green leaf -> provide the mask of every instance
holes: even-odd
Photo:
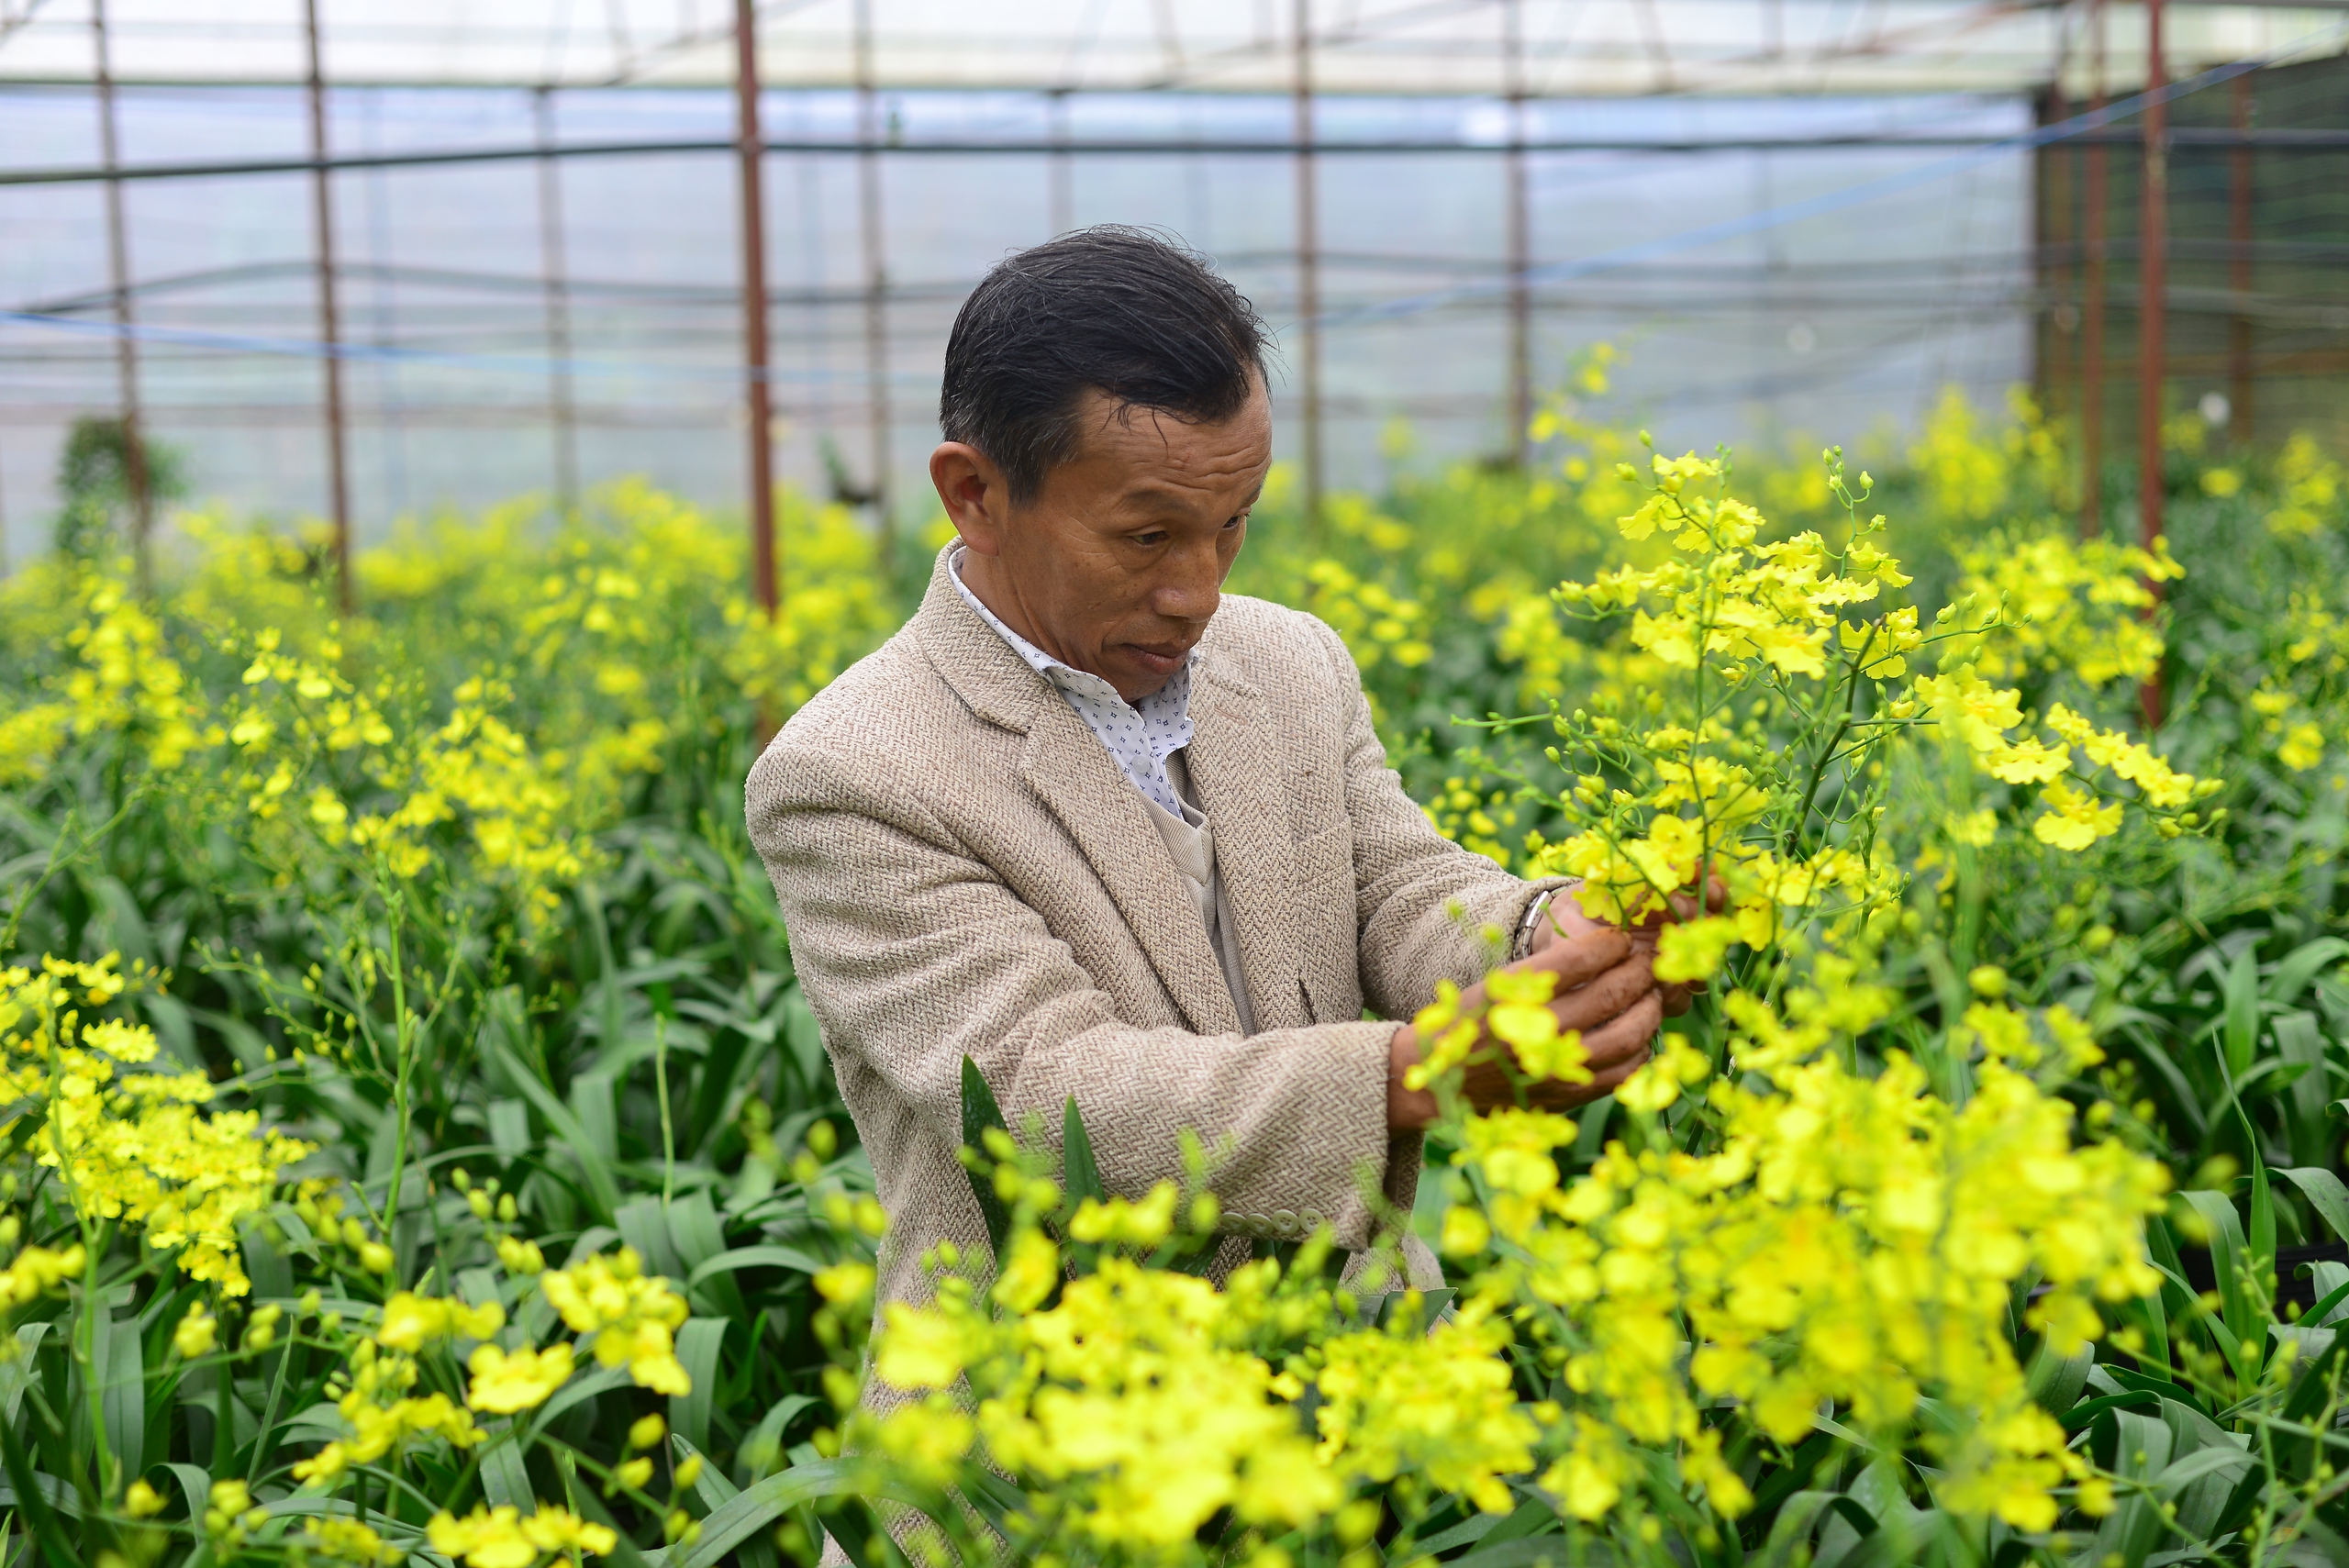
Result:
[[[1559,1534],[1553,1533],[1541,1537],[1513,1540],[1483,1547],[1447,1562],[1445,1568],[1525,1568],[1539,1562],[1557,1562],[1564,1558]]]
[[[2157,1214],[2146,1221],[2146,1236],[2149,1258],[2166,1277],[2161,1291],[2160,1311],[2154,1315],[2164,1322],[2188,1313],[2195,1295],[2187,1284],[2182,1262],[2167,1219]]]
[[[108,1448],[120,1465],[124,1483],[143,1473],[146,1430],[143,1350],[137,1317],[102,1318],[94,1327],[93,1339],[99,1364],[95,1367]]]
[[[1501,1516],[1478,1512],[1472,1514],[1464,1520],[1430,1536],[1418,1540],[1414,1544],[1415,1552],[1431,1555],[1479,1541],[1500,1522]]]
[[[1831,1499],[1828,1507],[1838,1515],[1864,1540],[1875,1533],[1879,1527],[1878,1521],[1858,1502],[1850,1496],[1839,1495]]]
[[[716,1274],[754,1267],[779,1267],[812,1275],[828,1265],[797,1248],[778,1244],[759,1244],[728,1251],[706,1259],[693,1269],[686,1281],[688,1286],[697,1285]]]
[[[598,1568],[651,1568],[648,1559],[590,1486],[580,1485],[570,1488],[571,1496],[577,1509],[585,1518],[612,1530],[617,1539],[615,1550],[598,1562]],[[655,1553],[655,1561],[664,1557],[664,1553]]]
[[[1105,1195],[1094,1152],[1077,1102],[1073,1094],[1067,1097],[1063,1118],[1063,1188],[1072,1205],[1089,1199],[1099,1201]]]
[[[2153,1479],[2156,1489],[2174,1493],[2204,1477],[2250,1462],[2250,1455],[2243,1451],[2228,1446],[2199,1449],[2172,1462]]]
[[[2349,1188],[2332,1170],[2317,1167],[2283,1168],[2279,1173],[2296,1185],[2319,1215],[2339,1238],[2349,1241]]]
[[[739,1544],[794,1507],[822,1498],[855,1494],[861,1477],[853,1461],[828,1460],[785,1471],[759,1482],[715,1509],[702,1520],[702,1532],[688,1554],[673,1568],[717,1568]]]
[[[633,1198],[615,1210],[615,1222],[629,1246],[635,1249],[643,1262],[647,1272],[674,1279],[685,1276],[687,1263],[679,1254],[676,1233],[658,1193]]]
[[[1009,1132],[998,1105],[974,1061],[967,1055],[963,1058],[962,1082],[962,1129],[964,1145],[985,1156],[985,1151],[984,1133],[991,1128]],[[992,1253],[1000,1258],[1010,1229],[1010,1213],[995,1191],[990,1174],[965,1171],[987,1229]]]
[[[169,1462],[160,1466],[178,1482],[187,1505],[189,1520],[200,1519],[208,1503],[211,1477],[207,1473],[195,1465],[181,1462]]]
[[[526,1513],[535,1511],[535,1495],[515,1434],[510,1429],[494,1435],[482,1450],[480,1473],[484,1493],[493,1506],[513,1506]]]
[[[569,1147],[595,1199],[597,1219],[609,1220],[619,1206],[619,1195],[609,1159],[600,1155],[593,1140],[575,1116],[494,1032],[484,1028],[480,1040],[481,1048],[507,1082],[524,1096]]]
[[[2304,944],[2276,962],[2265,990],[2266,1000],[2275,1005],[2291,1005],[2326,966],[2349,955],[2349,942],[2335,937],[2322,937]]]
[[[2227,1067],[2232,1076],[2239,1080],[2253,1063],[2260,1015],[2260,992],[2255,949],[2247,949],[2239,955],[2223,978],[2222,1050]]]
[[[44,1320],[19,1325],[15,1335],[17,1345],[14,1354],[0,1359],[0,1418],[12,1427],[16,1424],[23,1395],[35,1371],[35,1353],[52,1324]]]
[[[2239,1378],[2254,1374],[2256,1367],[2245,1368],[2240,1360],[2243,1345],[2255,1338],[2256,1319],[2242,1273],[2249,1250],[2232,1202],[2225,1194],[2210,1191],[2193,1191],[2178,1195],[2203,1220],[2210,1234],[2210,1251],[2221,1304],[2221,1319],[2238,1348],[2229,1358],[2235,1362]]]
[[[2262,1303],[2272,1303],[2272,1288],[2268,1284],[2275,1272],[2277,1233],[2273,1195],[2264,1161],[2258,1153],[2258,1140],[2246,1116],[2243,1119],[2246,1134],[2250,1134],[2252,1189],[2248,1241],[2249,1277],[2245,1284],[2247,1291],[2256,1292]]]
[[[680,1265],[688,1273],[725,1250],[722,1227],[707,1189],[697,1189],[676,1197],[667,1207],[667,1218]]]
[[[2274,1019],[2273,1031],[2282,1061],[2301,1070],[2288,1086],[2287,1106],[2289,1138],[2293,1159],[2303,1165],[2321,1162],[2325,1159],[2330,1140],[2324,1117],[2327,1083],[2325,1042],[2313,1014],[2294,1011]]]
[[[2349,1283],[2345,1283],[2321,1296],[2302,1318],[2300,1321],[2321,1326],[2329,1314],[2345,1300],[2349,1300]]]
[[[23,1514],[48,1568],[83,1568],[82,1557],[50,1506],[48,1493],[39,1484],[43,1478],[35,1473],[13,1423],[0,1424],[0,1451],[18,1510]]]
[[[2098,1396],[2076,1406],[2059,1418],[2067,1431],[2077,1431],[2106,1411],[2131,1407],[2158,1412],[2160,1397],[2148,1390],[2132,1389],[2120,1394]]]
[[[740,1494],[740,1490],[707,1457],[694,1489],[706,1507],[713,1509],[722,1506]],[[701,1451],[681,1434],[673,1432],[670,1436],[674,1461],[679,1462]]]
[[[582,1402],[591,1400],[631,1381],[625,1365],[607,1369],[596,1369],[584,1377],[574,1377],[532,1414],[531,1423],[525,1436],[526,1445],[561,1416]]]
[[[743,1440],[738,1451],[743,1463],[754,1468],[761,1479],[780,1457],[782,1434],[799,1413],[820,1403],[817,1397],[803,1394],[790,1394],[779,1398]]]
[[[670,1425],[699,1448],[707,1448],[709,1421],[716,1394],[718,1358],[726,1331],[733,1325],[726,1318],[698,1318],[688,1320],[677,1333],[674,1351],[692,1383],[688,1394],[670,1398]]]
[[[1803,1490],[1791,1495],[1778,1510],[1761,1552],[1748,1561],[1756,1568],[1784,1568],[1794,1561],[1798,1544],[1808,1552],[1809,1540],[1817,1518],[1832,1499],[1833,1494],[1817,1490]]]
[[[2333,1371],[2349,1349],[2349,1340],[2331,1330],[2320,1330],[2333,1335],[2332,1341],[2306,1362],[2284,1405],[2283,1420],[2297,1423],[2308,1421],[2336,1396],[2333,1383]]]

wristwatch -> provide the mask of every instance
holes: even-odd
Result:
[[[1543,891],[1530,904],[1517,929],[1509,953],[1510,962],[1521,961],[1531,955],[1534,936],[1546,914],[1555,889]]]

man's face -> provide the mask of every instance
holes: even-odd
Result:
[[[1270,401],[1260,381],[1246,405],[1229,420],[1192,424],[1156,410],[1119,406],[1100,391],[1088,391],[1077,412],[1082,441],[1074,459],[1050,470],[1037,496],[1012,506],[994,465],[969,447],[947,442],[932,456],[932,475],[969,551],[962,563],[965,584],[1008,625],[1046,652],[1076,669],[1103,676],[1130,703],[1156,692],[1179,670],[1213,616],[1271,461]]]

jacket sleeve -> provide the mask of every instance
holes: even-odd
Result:
[[[1183,1179],[1181,1131],[1189,1128],[1222,1156],[1210,1177],[1232,1230],[1300,1235],[1326,1219],[1344,1247],[1366,1246],[1376,1225],[1367,1195],[1386,1179],[1389,1145],[1386,1101],[1390,1024],[1355,1021],[1220,1038],[1122,1023],[1063,941],[911,791],[821,747],[796,743],[786,732],[753,773],[749,823],[783,907],[794,961],[822,1029],[879,1168],[919,1142],[950,1151],[960,1143],[961,1061],[975,1062],[1016,1130],[1039,1118],[1044,1142],[1058,1143],[1063,1105],[1073,1095],[1084,1114],[1108,1190],[1138,1198],[1162,1179]],[[892,1212],[924,1195],[882,1193]]]
[[[1347,706],[1344,751],[1346,808],[1353,832],[1356,886],[1359,964],[1364,999],[1375,1013],[1405,1021],[1432,999],[1440,979],[1464,985],[1483,977],[1491,956],[1484,932],[1497,927],[1505,944],[1511,940],[1533,898],[1568,879],[1520,880],[1488,860],[1445,839],[1405,792],[1397,771],[1389,767],[1352,657],[1335,632],[1317,619],[1311,623],[1339,679]]]

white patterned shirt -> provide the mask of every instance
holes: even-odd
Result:
[[[1190,743],[1194,728],[1186,709],[1193,665],[1188,660],[1160,690],[1130,706],[1105,678],[1069,666],[1026,640],[997,617],[963,582],[961,567],[965,550],[958,544],[948,563],[950,579],[965,602],[1031,667],[1051,683],[1102,743],[1128,779],[1149,799],[1180,820],[1185,812],[1169,775],[1165,758]]]

